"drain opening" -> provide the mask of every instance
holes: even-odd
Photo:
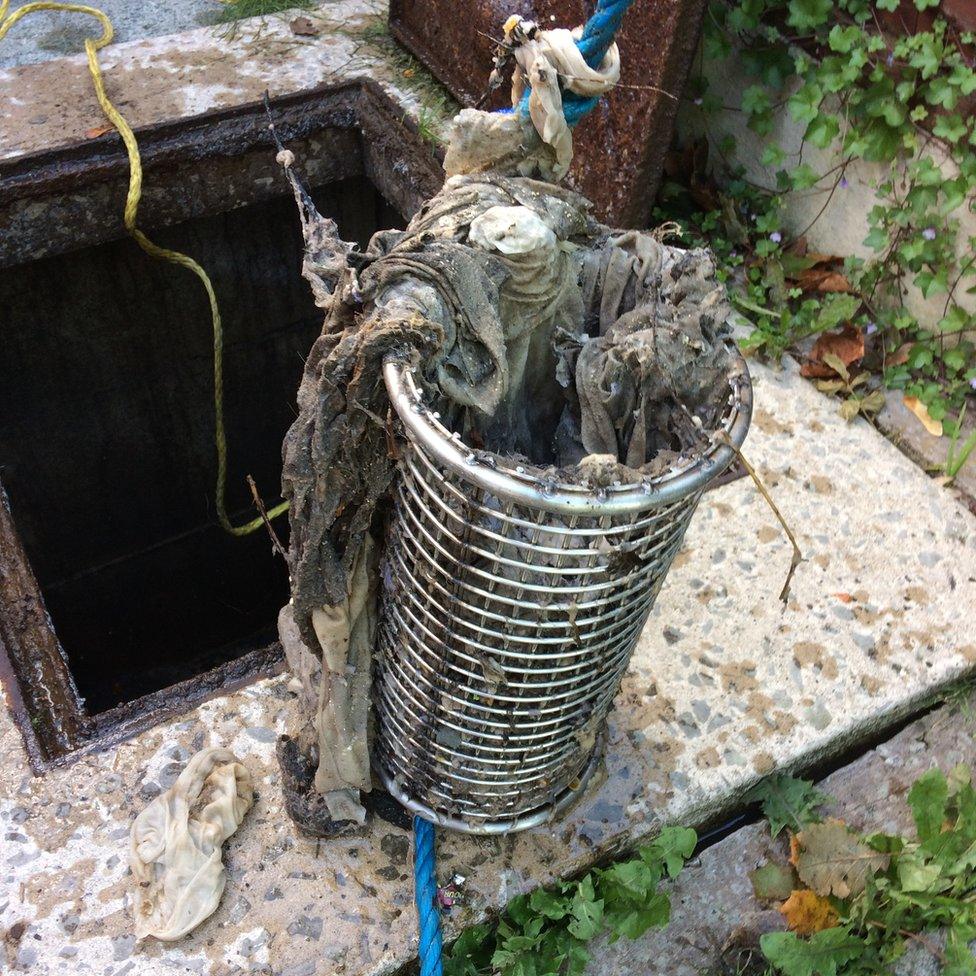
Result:
[[[0,347],[0,473],[18,531],[88,716],[93,716],[212,669],[275,641],[275,618],[288,593],[286,569],[261,531],[243,539],[229,538],[215,525],[211,322],[204,295],[193,278],[176,268],[150,261],[127,239],[10,268],[0,278]],[[295,414],[295,394],[308,348],[321,329],[322,317],[300,275],[302,243],[292,197],[284,196],[224,213],[208,215],[153,232],[158,243],[195,255],[213,277],[225,324],[225,407],[229,448],[228,509],[240,519],[254,516],[244,475],[251,472],[269,503],[279,491],[281,439]],[[403,225],[400,217],[365,177],[330,184],[312,193],[321,211],[337,219],[343,237],[364,243],[376,229]],[[275,528],[285,537],[286,519]]]

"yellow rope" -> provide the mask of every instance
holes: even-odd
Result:
[[[96,39],[86,38],[85,49],[95,93],[103,113],[119,133],[127,150],[130,173],[124,216],[124,227],[145,252],[154,258],[182,266],[197,276],[207,293],[213,322],[215,437],[217,461],[216,506],[219,523],[225,531],[236,536],[249,534],[264,525],[264,518],[260,516],[243,525],[235,526],[230,522],[225,505],[227,450],[223,410],[223,347],[222,324],[217,300],[210,278],[200,264],[185,254],[156,245],[136,226],[143,178],[140,152],[134,132],[106,94],[97,52],[111,42],[114,34],[111,22],[104,12],[86,5],[40,0],[23,5],[8,15],[10,0],[0,0],[0,41],[19,20],[31,13],[45,10],[81,13],[93,17],[102,26],[102,35]],[[287,511],[288,503],[283,502],[266,512],[270,520]]]

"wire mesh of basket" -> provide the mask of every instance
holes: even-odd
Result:
[[[550,820],[581,791],[598,758],[607,717],[639,636],[706,484],[728,467],[735,451],[719,442],[660,477],[598,489],[543,480],[522,468],[466,447],[427,404],[410,368],[388,361],[383,369],[388,392],[407,434],[384,561],[374,691],[378,724],[373,758],[386,788],[409,810],[444,826],[471,833],[497,833],[523,829]],[[743,442],[751,415],[751,386],[743,363],[732,378],[722,427],[737,447]]]

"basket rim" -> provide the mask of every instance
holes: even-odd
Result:
[[[750,425],[753,403],[751,378],[744,358],[733,340],[729,339],[727,343],[737,368],[730,377],[728,405],[721,427],[734,447],[715,439],[703,453],[689,457],[684,464],[636,483],[618,484],[600,489],[551,479],[543,480],[521,466],[501,464],[497,455],[474,449],[463,443],[460,434],[451,431],[440,422],[438,414],[423,403],[423,389],[417,384],[412,365],[391,357],[384,362],[383,373],[387,392],[410,441],[424,449],[437,462],[477,487],[492,493],[503,500],[558,514],[594,516],[630,514],[675,502],[703,489],[729,466],[745,439]]]

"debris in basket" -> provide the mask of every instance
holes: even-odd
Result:
[[[482,453],[545,479],[596,487],[645,481],[706,450],[728,404],[729,388],[742,368],[726,324],[730,306],[709,252],[667,246],[650,233],[615,231],[593,220],[587,200],[568,189],[534,178],[559,172],[561,157],[520,112],[504,115],[464,109],[454,122],[445,162],[450,178],[402,231],[379,231],[362,251],[340,240],[334,222],[318,214],[294,170],[294,157],[279,144],[279,156],[297,199],[306,243],[305,274],[326,322],[308,357],[298,398],[299,415],[285,439],[283,486],[290,503],[292,599],[279,618],[282,643],[302,687],[303,721],[293,745],[315,768],[314,789],[325,796],[331,822],[362,823],[358,791],[370,789],[367,740],[372,622],[375,612],[374,560],[395,475],[398,429],[390,409],[381,366],[390,357],[414,366],[445,427]],[[286,794],[303,795],[284,767]]]

